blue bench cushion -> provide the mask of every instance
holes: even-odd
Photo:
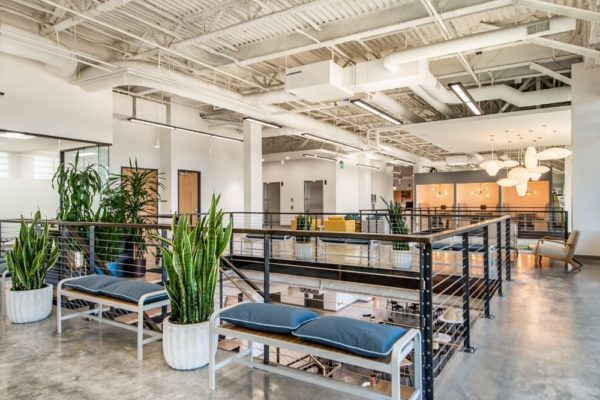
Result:
[[[366,357],[381,357],[389,355],[396,341],[406,333],[406,329],[343,317],[331,317],[327,316],[308,323],[291,333],[295,336],[305,340],[348,351]]]
[[[69,288],[93,294],[100,294],[102,289],[107,286],[120,280],[119,278],[112,276],[101,275],[91,274],[66,282],[63,286]]]
[[[163,290],[165,289],[160,285],[148,282],[116,278],[119,280],[104,287],[100,290],[101,294],[114,298],[126,301],[137,303],[143,295]],[[164,292],[151,297],[146,300],[146,303],[154,302],[164,300],[168,298],[167,292]]]
[[[251,303],[244,303],[225,311],[221,315],[221,320],[232,323],[232,324],[254,330],[277,333],[290,333],[304,324],[319,318],[319,314],[303,308],[277,304]]]

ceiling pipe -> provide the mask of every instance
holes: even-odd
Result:
[[[23,40],[29,40],[53,46],[56,44],[50,40],[28,31],[6,24],[0,23],[0,52],[11,55],[32,60],[44,64],[48,73],[58,77],[65,78],[72,76],[77,71],[78,62],[74,59],[74,55],[67,53],[61,54],[55,51],[44,51],[37,49],[35,45],[26,45]]]
[[[161,68],[155,65],[136,61],[119,61],[113,63],[119,69],[106,74],[88,67],[80,73],[80,78],[72,82],[81,86],[88,90],[98,90],[103,88],[127,85],[151,87],[166,92],[234,111],[244,115],[280,124],[304,132],[308,132],[323,138],[366,149],[370,146],[363,142],[356,134],[302,115],[286,113],[282,114],[283,109],[270,105],[260,105],[240,94],[215,85],[210,84],[180,72]],[[428,165],[431,161],[427,158],[415,155],[399,149],[392,149],[391,155],[407,159],[413,162]]]
[[[572,31],[576,28],[576,20],[568,17],[557,17],[545,21],[541,21],[490,31],[410,49],[390,54],[384,58],[383,63],[384,67],[392,72],[397,71],[400,65],[421,60],[426,60],[458,53],[473,51],[489,47],[501,45],[525,40],[537,37]],[[543,29],[545,23],[549,23],[547,29]]]

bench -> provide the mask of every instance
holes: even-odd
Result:
[[[216,390],[216,372],[234,362],[242,362],[247,364],[249,368],[254,368],[307,382],[368,399],[390,399],[394,400],[407,399],[422,399],[422,389],[421,368],[422,364],[421,341],[420,331],[416,329],[410,329],[396,341],[389,356],[378,358],[364,357],[350,352],[311,342],[306,341],[290,334],[284,334],[264,332],[220,322],[220,314],[240,304],[214,312],[210,320],[209,357],[209,390]],[[280,365],[255,363],[253,359],[253,343],[257,343],[308,355],[381,372],[391,375],[391,385],[377,385],[372,390],[352,384],[341,382],[300,370]],[[248,348],[217,363],[216,356],[219,336],[247,341]],[[415,388],[400,386],[400,373],[401,361],[407,357],[414,350]]]
[[[5,315],[5,301],[6,303],[5,291],[7,287],[8,278],[10,275],[5,261],[0,261],[0,273],[1,277],[0,282],[0,315],[3,316]]]
[[[137,357],[139,361],[143,361],[143,345],[162,339],[162,333],[144,328],[144,315],[146,311],[169,305],[170,303],[165,290],[159,285],[142,281],[105,276],[107,282],[114,283],[119,283],[120,287],[127,289],[136,289],[136,294],[131,293],[123,295],[115,292],[110,292],[111,287],[108,283],[102,287],[98,285],[93,289],[98,289],[98,293],[92,293],[84,286],[78,286],[82,279],[93,275],[68,278],[61,280],[57,287],[57,334],[62,334],[62,321],[82,317],[132,331],[137,332]],[[105,306],[137,313],[137,326],[133,327],[128,324],[103,318],[102,313]],[[62,298],[85,301],[96,305],[94,309],[73,312],[63,316],[62,309]],[[94,275],[99,278],[105,275]],[[109,289],[101,292],[104,288]]]

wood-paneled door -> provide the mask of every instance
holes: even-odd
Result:
[[[146,168],[138,167],[137,169],[141,171],[151,171],[151,175],[152,179],[148,183],[153,186],[150,188],[154,198],[154,203],[148,205],[143,211],[142,215],[147,215],[153,217],[148,218],[148,222],[158,223],[158,204],[159,200],[158,195],[158,169]],[[121,169],[121,175],[127,175],[131,174],[132,168],[123,166]]]
[[[201,202],[200,203],[201,174],[199,171],[185,170],[178,170],[178,214],[196,214],[200,212]],[[192,218],[193,223],[196,221],[196,217]]]

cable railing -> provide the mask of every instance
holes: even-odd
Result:
[[[227,213],[225,223],[232,221],[234,228],[231,242],[221,262],[222,267],[215,300],[216,306],[223,307],[243,301],[285,303],[313,309],[323,314],[335,314],[379,323],[420,329],[423,335],[424,360],[422,375],[426,398],[433,398],[435,380],[458,350],[473,351],[471,327],[479,318],[492,318],[493,296],[502,294],[505,280],[510,279],[511,265],[510,250],[511,216],[483,216],[473,223],[471,216],[455,215],[451,229],[407,230],[408,234],[391,234],[390,219],[383,213],[362,213],[360,230],[340,221],[341,214],[331,213],[314,214],[315,223],[306,231],[283,226],[271,226],[272,218],[260,213]],[[166,277],[157,236],[172,238],[171,223],[141,224],[81,223],[50,221],[52,235],[58,240],[61,252],[58,263],[47,279],[54,284],[67,277],[97,273],[165,283]],[[257,348],[256,355],[266,363],[277,363],[360,384],[388,385],[391,377],[275,348]],[[0,224],[0,235],[7,250],[18,231],[18,220],[2,220]],[[137,323],[135,315],[117,309],[105,309],[104,317]],[[145,317],[144,323],[156,329],[169,310],[165,308]],[[415,371],[410,361],[400,367],[404,384],[414,385]],[[73,308],[89,307],[84,301],[70,301],[65,306]],[[402,214],[404,226],[410,227],[410,218],[421,218],[414,214]],[[243,348],[245,343],[231,343],[224,340],[223,348]],[[328,228],[343,227],[348,231],[325,230],[325,222],[333,216]],[[369,232],[366,221],[373,221],[374,232]],[[162,221],[170,220],[173,216],[164,216]]]

